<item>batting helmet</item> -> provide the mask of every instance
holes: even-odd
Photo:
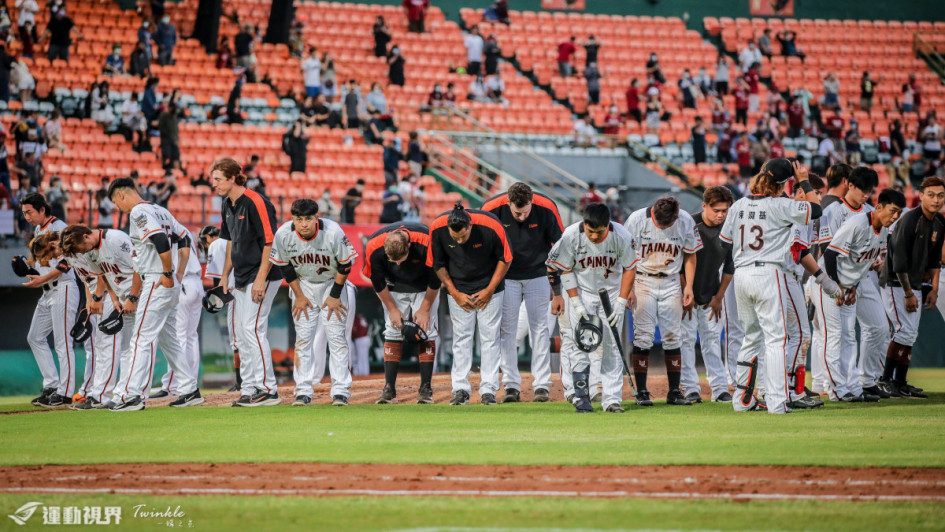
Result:
[[[574,329],[575,342],[578,348],[585,352],[592,352],[601,344],[603,337],[603,328],[602,321],[597,315],[593,315],[586,318],[582,318]]]
[[[410,343],[421,343],[427,341],[428,337],[425,331],[417,323],[403,318],[401,332],[405,342]]]
[[[121,331],[123,324],[123,319],[122,312],[115,308],[108,316],[100,320],[98,327],[101,332],[110,335],[114,335]]]
[[[92,333],[92,326],[87,309],[83,308],[78,311],[76,317],[76,321],[70,332],[70,335],[75,343],[83,343],[91,337]]]
[[[22,256],[14,256],[12,259],[12,267],[13,271],[17,276],[22,277],[26,277],[30,273],[26,258]]]
[[[217,286],[207,291],[202,301],[202,305],[204,309],[211,313],[216,313],[223,309],[226,305],[234,299],[234,297],[231,293],[225,292],[223,286]]]

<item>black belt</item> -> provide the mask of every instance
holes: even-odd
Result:
[[[664,278],[669,277],[669,274],[663,273],[665,272],[653,273],[649,273],[640,271],[639,274],[642,275],[650,277]]]
[[[754,261],[753,265],[756,267],[763,267],[767,265],[769,265],[769,263],[762,261]],[[770,265],[774,265],[772,262]]]
[[[58,281],[53,281],[53,282],[42,285],[43,290],[48,292],[49,291],[53,288],[57,287],[58,285]]]

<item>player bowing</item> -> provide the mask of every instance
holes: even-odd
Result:
[[[365,264],[362,272],[363,276],[371,280],[372,285],[383,305],[385,317],[384,350],[385,385],[377,404],[396,403],[396,381],[399,362],[402,357],[405,340],[402,331],[404,317],[410,315],[412,319],[426,334],[426,341],[417,345],[421,380],[417,404],[433,404],[432,377],[436,345],[440,281],[432,268],[425,264],[430,241],[429,229],[422,224],[410,223],[394,223],[381,228],[370,237],[365,246]]]
[[[479,332],[481,361],[480,369],[481,379],[479,390],[482,404],[489,405],[497,404],[495,394],[499,387],[500,351],[499,330],[501,319],[503,279],[513,257],[502,225],[495,216],[484,211],[464,209],[458,201],[454,208],[436,218],[430,226],[431,241],[426,260],[426,266],[433,268],[450,295],[449,308],[454,333],[451,375],[453,396],[450,405],[468,405],[471,389],[468,376],[472,366],[475,331]]]
[[[556,290],[566,289],[565,311],[570,327],[562,327],[562,366],[571,367],[574,393],[573,405],[579,413],[593,412],[588,385],[591,360],[589,353],[578,348],[575,330],[582,318],[598,316],[621,331],[628,301],[632,299],[632,288],[638,262],[630,234],[622,225],[611,223],[609,207],[598,202],[585,207],[583,220],[568,227],[549,253],[546,265],[561,272],[561,285],[555,285]],[[603,331],[601,370],[602,395],[601,403],[606,412],[622,413],[623,364],[617,344],[621,340]],[[605,315],[601,306],[599,289],[606,289],[613,304],[612,315]]]
[[[292,221],[282,225],[275,234],[270,261],[280,269],[291,290],[292,312],[296,330],[296,362],[293,369],[296,391],[295,407],[310,405],[313,392],[314,358],[315,354],[312,345],[317,329],[325,328],[330,354],[329,370],[332,382],[331,393],[333,406],[344,406],[348,404],[352,379],[349,367],[349,352],[345,324],[345,319],[349,304],[345,283],[357,253],[337,223],[319,219],[317,202],[310,199],[297,199],[291,205]]]

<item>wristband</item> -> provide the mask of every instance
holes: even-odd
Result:
[[[92,300],[95,302],[101,302],[104,298],[104,296],[98,296],[94,294],[92,294]]]
[[[335,282],[332,287],[330,291],[329,296],[336,299],[339,299],[341,295],[344,288],[344,283],[340,284]]]
[[[808,180],[798,181],[798,185],[805,193],[809,193],[813,191],[813,187],[812,186]]]
[[[816,278],[820,276],[820,274],[824,273],[822,269],[818,268],[819,269],[812,274],[815,278]]]
[[[552,291],[554,296],[561,296],[561,287],[560,283],[558,284],[553,284],[551,285]]]
[[[172,278],[174,273],[173,269],[168,271],[164,271],[163,274],[165,277]]]
[[[127,300],[132,302],[133,304],[137,304],[139,301],[139,296],[131,295],[129,295],[127,299]]]

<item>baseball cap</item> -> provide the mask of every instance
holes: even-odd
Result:
[[[776,183],[783,183],[794,177],[794,169],[790,161],[785,158],[777,158],[767,161],[762,167],[761,172],[768,179]]]

